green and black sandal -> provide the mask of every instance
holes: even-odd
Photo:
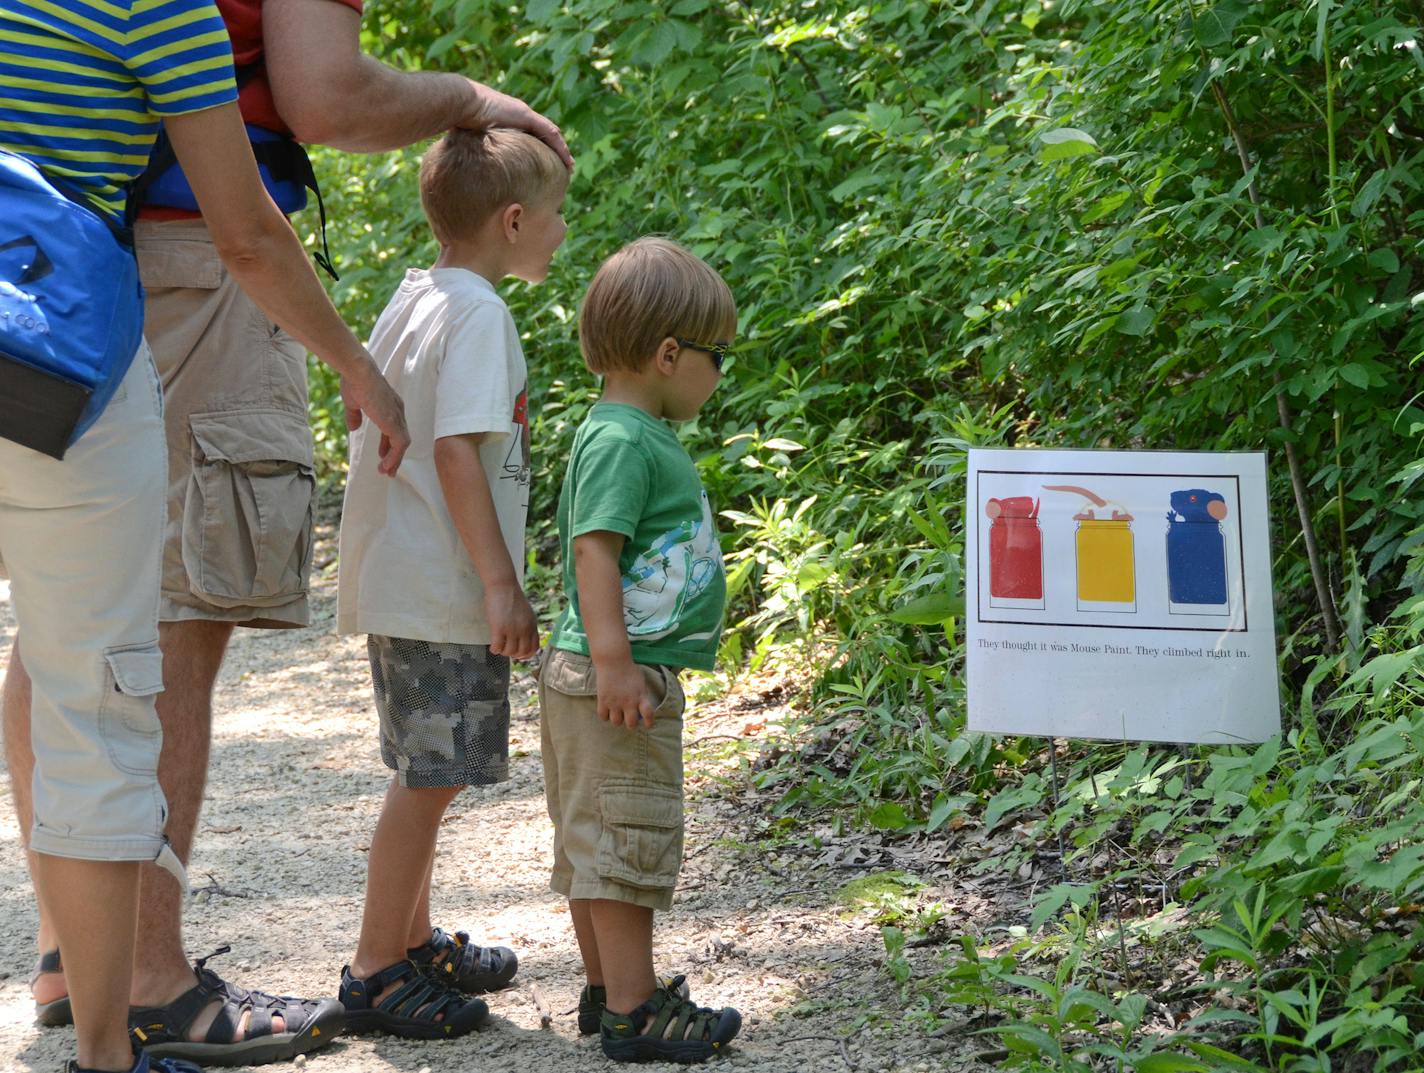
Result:
[[[347,1031],[351,1033],[379,1032],[411,1039],[435,1039],[456,1038],[466,1035],[488,1019],[488,1007],[482,1000],[468,997],[453,987],[429,975],[413,962],[405,960],[387,967],[365,979],[353,977],[348,966],[343,968],[339,995],[345,1010]]]
[[[580,994],[578,1009],[578,1033],[583,1036],[599,1034],[602,1015],[606,1007],[606,988],[601,985],[585,985]],[[684,977],[666,977],[661,980],[662,985],[670,990],[678,997],[686,1001],[689,997],[689,990]]]
[[[612,1060],[626,1062],[670,1061],[685,1064],[704,1062],[722,1050],[739,1032],[741,1021],[740,1012],[728,1006],[718,1010],[697,1006],[676,994],[677,989],[684,984],[684,977],[677,976],[636,1009],[626,1014],[605,1010],[600,1023],[601,1044],[605,1055]]]

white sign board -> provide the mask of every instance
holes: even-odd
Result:
[[[1220,743],[1259,742],[1279,732],[1280,720],[1264,453],[1225,453],[974,449],[969,452],[965,567],[969,729],[998,733],[1121,740]]]

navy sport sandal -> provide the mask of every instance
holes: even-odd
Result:
[[[728,1006],[718,1010],[697,1006],[675,993],[686,981],[678,975],[667,986],[659,987],[650,998],[633,1011],[625,1014],[605,1010],[601,1017],[600,1030],[602,1051],[609,1059],[624,1062],[670,1061],[685,1064],[706,1062],[737,1035],[741,1024],[740,1012]]]
[[[606,988],[601,985],[590,985],[586,984],[580,994],[578,1009],[578,1031],[581,1036],[599,1034],[602,1015],[606,1007]],[[686,1000],[690,997],[689,990],[684,977],[663,977],[659,982],[681,999]]]
[[[202,1073],[200,1067],[190,1062],[174,1058],[152,1058],[147,1054],[140,1051],[129,1073]],[[100,1073],[79,1066],[77,1061],[72,1060],[65,1066],[65,1073]]]
[[[407,959],[387,967],[363,980],[351,975],[349,966],[343,967],[340,989],[340,999],[345,1009],[347,1030],[352,1033],[383,1033],[411,1039],[442,1039],[463,1037],[488,1019],[488,1007],[482,1000],[468,997],[452,986]],[[397,984],[386,996],[380,997],[383,992]]]
[[[73,1024],[72,1008],[68,994],[47,1003],[35,1002],[35,1021],[38,1025],[46,1027],[58,1027]],[[63,969],[59,949],[55,948],[42,954],[28,980],[31,990],[42,975],[62,973]]]
[[[447,933],[436,927],[429,941],[407,951],[409,959],[462,992],[471,993],[494,991],[508,986],[517,971],[518,961],[513,951],[505,947],[482,947],[471,943],[466,932]]]
[[[230,950],[227,945],[193,963],[199,983],[164,1007],[130,1007],[128,1028],[136,1051],[141,1048],[155,1059],[178,1058],[209,1065],[256,1065],[287,1060],[323,1047],[343,1031],[345,1017],[342,1004],[334,999],[312,1000],[267,994],[230,985],[204,966],[210,958]],[[202,1042],[188,1039],[193,1022],[216,1001],[221,1004]],[[274,1017],[282,1017],[283,1030],[275,1031]],[[248,1024],[243,1031],[244,1014]]]

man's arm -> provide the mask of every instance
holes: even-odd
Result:
[[[479,457],[479,445],[487,434],[467,434],[437,438],[434,445],[434,461],[447,507],[462,542],[472,560],[484,590],[485,612],[491,630],[490,653],[517,659],[530,659],[538,649],[538,636],[534,613],[521,587],[501,531],[486,473]]]
[[[218,252],[232,276],[263,312],[342,376],[342,392],[353,428],[363,412],[381,429],[380,471],[393,474],[410,442],[402,401],[382,376],[370,355],[342,320],[315,275],[303,245],[262,184],[235,102],[209,109],[165,118],[165,128],[198,202]]]
[[[299,140],[353,152],[381,152],[416,143],[455,127],[498,125],[527,130],[554,148],[570,167],[573,161],[557,126],[518,100],[457,74],[397,71],[360,52],[360,16],[354,9],[332,0],[267,0],[263,7],[263,31],[267,73],[277,110]]]
[[[633,730],[640,721],[649,728],[653,726],[655,706],[647,691],[645,679],[633,660],[623,612],[622,579],[618,561],[626,538],[621,534],[609,531],[594,531],[577,536],[572,542],[580,612],[588,642],[597,684],[597,710],[600,718]]]

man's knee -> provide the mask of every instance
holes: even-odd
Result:
[[[210,696],[235,625],[229,622],[198,620],[183,620],[159,623],[159,643],[164,656],[165,694],[160,697],[160,705],[164,704],[163,696],[183,694],[185,702],[190,702],[188,695],[195,690],[206,696]]]

